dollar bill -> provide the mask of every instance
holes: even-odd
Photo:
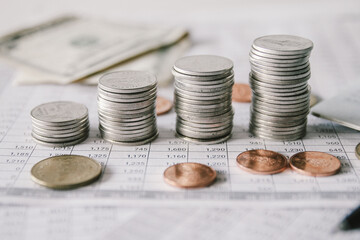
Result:
[[[15,83],[25,84],[48,83],[67,84],[75,81],[84,80],[89,76],[109,69],[113,66],[117,66],[121,63],[136,59],[138,57],[162,48],[170,46],[178,42],[186,36],[187,32],[185,29],[176,27],[175,28],[112,23],[95,19],[84,18],[80,18],[72,16],[67,16],[58,18],[42,24],[29,28],[23,29],[7,35],[0,38],[0,60],[9,63],[17,68],[17,74],[15,78]]]

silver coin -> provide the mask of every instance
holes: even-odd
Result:
[[[211,132],[216,132],[224,130],[230,128],[228,127],[232,127],[232,122],[231,122],[227,124],[223,124],[222,126],[207,128],[192,127],[184,124],[179,121],[177,121],[176,124],[176,128],[179,129],[183,129],[189,131],[202,133],[200,134],[208,134]]]
[[[107,138],[107,136],[102,136],[103,139],[111,143],[119,145],[128,146],[138,146],[146,144],[151,142],[157,138],[158,137],[158,133],[155,134],[149,138],[143,140],[137,141],[131,141],[133,142],[127,141],[118,141],[111,139]]]
[[[104,99],[102,99],[99,95],[97,99],[99,108],[106,108],[116,110],[136,110],[143,109],[154,104],[156,99],[156,97],[154,97],[148,100],[142,102],[128,103],[121,103],[108,101]]]
[[[289,117],[275,116],[264,114],[253,109],[251,109],[251,114],[252,116],[256,115],[255,119],[256,118],[259,118],[268,121],[275,121],[279,123],[297,121],[301,121],[305,119],[307,117],[308,113],[300,115],[294,116]]]
[[[195,96],[191,95],[187,95],[186,92],[180,91],[176,89],[175,90],[175,96],[188,99],[190,100],[201,101],[220,101],[226,99],[231,98],[231,93],[233,92],[229,90],[219,95],[212,94],[210,95]]]
[[[254,71],[252,71],[252,76],[256,78],[269,79],[281,81],[291,81],[300,79],[304,79],[308,77],[310,77],[311,73],[310,70],[306,72],[301,74],[295,75],[290,75],[292,76],[286,75],[281,75],[283,76],[278,75],[274,75],[266,74]]]
[[[265,109],[260,106],[260,107],[255,104],[254,103],[253,108],[256,108],[256,111],[261,113],[264,114],[271,116],[280,117],[290,117],[306,114],[310,113],[308,108],[303,108],[305,109],[301,111],[289,112],[280,112],[274,109]]]
[[[80,127],[89,123],[88,117],[87,117],[82,120],[76,123],[64,125],[57,126],[45,125],[41,123],[38,123],[32,120],[32,126],[37,128],[38,129],[42,129],[48,131],[66,131],[70,130],[71,131],[72,129]]]
[[[100,125],[105,127],[106,128],[123,131],[132,130],[136,130],[140,129],[156,124],[156,119],[154,116],[151,121],[145,122],[138,122],[136,126],[135,124],[137,123],[126,124],[115,122],[106,122],[99,119],[99,123]]]
[[[106,91],[98,87],[98,94],[112,98],[117,98],[122,99],[125,101],[134,101],[131,99],[136,99],[143,98],[154,93],[156,93],[157,89],[156,87],[153,88],[142,92],[130,93],[114,93]]]
[[[33,128],[32,131],[34,133],[41,136],[55,138],[61,138],[77,136],[82,133],[90,131],[89,130],[89,124],[88,124],[83,127],[79,129],[73,129],[73,131],[65,131],[67,132],[61,131],[48,131],[41,129]]]
[[[275,132],[282,132],[297,131],[302,130],[306,127],[307,121],[305,121],[297,125],[293,126],[274,126],[270,124],[264,123],[265,122],[250,121],[250,123],[253,127],[258,128],[265,128]]]
[[[282,76],[293,76],[303,74],[310,71],[310,69],[309,64],[307,67],[300,69],[292,71],[283,71],[269,70],[261,68],[259,68],[255,66],[251,66],[251,68],[252,72],[269,75]]]
[[[233,64],[231,60],[223,57],[211,55],[199,55],[195,56],[189,56],[181,58],[176,61],[174,65],[174,70],[180,73],[189,75],[202,76],[210,76],[224,74],[232,70]]]
[[[306,135],[306,131],[304,131],[298,134],[281,135],[269,134],[264,133],[251,129],[249,129],[250,133],[254,135],[255,136],[265,139],[271,140],[286,141],[292,141],[297,140],[302,138]]]
[[[264,70],[280,72],[284,71],[287,72],[295,71],[306,68],[307,67],[311,65],[309,64],[311,63],[307,62],[302,65],[297,65],[290,67],[275,67],[269,66],[261,62],[251,62],[251,67],[253,67],[257,69],[261,69]]]
[[[251,78],[257,80],[258,82],[262,82],[270,84],[274,84],[277,88],[279,85],[283,85],[285,89],[286,88],[289,88],[289,85],[298,86],[307,82],[310,78],[311,74],[307,75],[305,78],[286,80],[282,80],[271,78],[269,78],[265,76],[254,75],[252,71],[250,74],[250,76]]]
[[[175,81],[187,84],[190,84],[202,86],[208,86],[225,83],[234,78],[233,70],[230,75],[222,77],[218,79],[212,80],[208,80],[202,79],[206,77],[199,77],[197,76],[196,78],[194,77],[191,79],[186,78],[182,77],[175,77]]]
[[[259,56],[266,57],[266,58],[281,59],[295,59],[305,57],[310,55],[310,52],[305,53],[301,54],[291,55],[280,55],[265,53],[257,50],[252,47],[250,52]]]
[[[219,122],[228,120],[230,117],[232,120],[234,113],[232,109],[227,112],[223,113],[219,113],[221,114],[215,116],[209,117],[196,116],[191,114],[183,114],[177,116],[187,121],[190,121],[196,123],[219,123]]]
[[[256,131],[260,131],[268,134],[281,135],[299,134],[299,133],[303,132],[306,127],[306,125],[299,125],[291,129],[287,127],[281,128],[275,128],[270,126],[264,125],[260,125],[252,122],[251,121],[249,126],[251,129],[255,129]]]
[[[57,102],[51,102],[40,105],[34,108],[31,112],[31,116],[33,121],[40,125],[58,126],[67,125],[79,122],[88,117],[88,110],[85,105],[73,102],[63,101],[59,101]]]
[[[78,139],[82,138],[86,135],[88,135],[88,131],[84,131],[86,132],[79,134],[75,136],[68,137],[64,137],[58,138],[60,137],[54,137],[42,136],[37,134],[33,132],[31,134],[33,138],[35,138],[40,141],[50,143],[59,143],[75,141]]]
[[[290,55],[307,53],[311,51],[313,47],[313,43],[309,40],[301,37],[288,35],[270,35],[261,37],[255,39],[252,47],[257,50],[266,53],[278,55]]]
[[[213,128],[222,127],[220,126],[228,125],[232,124],[233,120],[233,118],[226,118],[221,121],[213,123],[200,123],[189,121],[182,119],[179,117],[177,117],[177,122],[178,122],[185,125],[195,128],[202,128],[206,129]]]
[[[230,107],[228,108],[219,109],[218,111],[204,112],[200,112],[196,110],[190,109],[185,109],[175,106],[175,111],[177,114],[183,118],[187,118],[189,116],[206,118],[210,117],[214,117],[227,113],[231,109]]]
[[[263,64],[271,63],[288,64],[294,64],[301,65],[305,63],[309,60],[309,56],[301,57],[303,58],[289,59],[280,59],[268,58],[260,56],[257,55],[251,52],[250,53],[249,55],[250,61],[261,61],[265,63]]]
[[[52,143],[42,141],[33,136],[32,135],[34,141],[39,144],[42,145],[50,147],[61,147],[72,146],[80,143],[84,141],[88,138],[88,135],[86,135],[81,138],[77,139],[73,141],[66,142]]]
[[[157,129],[154,129],[152,132],[148,133],[145,134],[145,133],[130,135],[121,135],[112,133],[107,131],[102,131],[104,130],[100,129],[100,133],[103,138],[107,140],[111,140],[119,142],[135,142],[142,141],[148,139],[152,137],[158,133]]]
[[[174,98],[174,102],[178,102],[180,101],[184,103],[199,105],[206,105],[217,104],[217,103],[226,101],[227,102],[231,101],[231,95],[228,94],[221,98],[213,100],[200,100],[201,98],[197,100],[192,99],[184,97],[181,96],[175,93]]]
[[[229,108],[231,105],[231,101],[226,101],[215,104],[203,104],[205,105],[193,104],[186,103],[184,102],[176,101],[175,104],[175,106],[180,108],[183,109],[191,109],[198,112],[209,112],[218,111],[218,109],[225,108]]]
[[[216,96],[222,96],[226,94],[229,94],[229,92],[231,88],[224,88],[223,90],[214,92],[198,92],[188,91],[181,88],[175,83],[174,85],[176,93],[184,96],[195,97],[204,97],[204,99],[209,98],[213,98]]]
[[[283,108],[279,108],[278,105],[268,104],[262,104],[262,102],[260,101],[253,101],[252,104],[253,108],[255,108],[261,112],[260,110],[266,111],[269,112],[273,112],[280,115],[288,114],[291,115],[296,114],[300,112],[304,112],[309,110],[309,104],[304,104],[303,106],[295,108],[291,107]],[[288,106],[290,105],[286,105],[284,106]]]
[[[249,76],[249,82],[258,86],[269,89],[272,89],[273,91],[286,92],[290,91],[295,88],[295,89],[304,87],[308,85],[308,82],[306,81],[296,81],[292,83],[294,84],[286,84],[287,82],[282,83],[278,84],[271,83],[261,80],[254,78],[253,79],[251,73]]]
[[[175,83],[176,87],[186,91],[197,92],[206,92],[210,93],[227,90],[227,89],[232,87],[234,85],[234,81],[235,80],[231,79],[230,80],[226,82],[221,84],[211,85],[205,85],[201,86],[193,84],[183,83],[179,81],[176,81]]]
[[[289,104],[291,104],[293,100],[294,101],[305,101],[309,99],[310,95],[310,91],[311,90],[307,89],[305,91],[298,93],[295,92],[291,95],[286,94],[282,95],[274,94],[271,92],[269,92],[253,91],[253,95],[257,95],[255,97],[259,99],[264,98],[268,99],[269,100],[281,101],[285,101]]]
[[[153,113],[156,107],[155,101],[154,103],[146,107],[138,109],[131,109],[127,110],[117,109],[101,106],[98,106],[98,112],[105,116],[116,118],[127,118],[131,117],[132,118],[141,117],[148,114]]]
[[[176,128],[176,132],[184,136],[192,138],[201,139],[209,139],[220,138],[230,134],[232,131],[232,126],[229,127],[229,128],[222,130],[218,131],[206,132],[196,132],[190,131],[184,128]]]
[[[292,95],[294,91],[295,92],[299,92],[306,91],[308,90],[308,86],[307,82],[304,83],[298,86],[291,87],[287,88],[278,88],[278,86],[273,84],[262,84],[261,82],[250,79],[249,82],[252,90],[256,92],[257,91],[267,92],[273,94]]]
[[[268,67],[275,68],[292,68],[297,67],[301,64],[306,64],[306,62],[300,63],[282,63],[266,62],[252,58],[250,58],[250,64],[253,65],[259,65],[263,66],[264,65]]]
[[[134,128],[136,129],[127,128],[125,131],[124,128],[123,128],[115,126],[110,126],[102,124],[98,125],[101,130],[111,134],[115,134],[123,136],[126,136],[137,137],[139,133],[140,137],[141,136],[146,134],[156,129],[156,121],[155,121],[151,124],[145,125],[141,128]]]
[[[146,101],[154,97],[156,97],[156,91],[152,91],[151,93],[149,92],[146,96],[135,98],[121,98],[121,96],[113,97],[108,96],[110,95],[104,95],[100,92],[98,92],[98,96],[102,98],[101,99],[107,100],[112,102],[121,103],[130,103],[141,102]]]
[[[140,71],[116,71],[118,72],[113,72],[105,74],[100,78],[98,86],[102,89],[109,92],[118,93],[131,93],[142,92],[154,88],[157,84],[156,76],[148,72]]]
[[[196,144],[204,145],[215,144],[219,144],[224,142],[231,138],[231,132],[229,135],[222,137],[214,139],[200,139],[192,138],[185,136],[182,135],[178,133],[176,133],[176,137],[177,137],[188,142]]]

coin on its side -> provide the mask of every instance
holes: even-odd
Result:
[[[212,168],[203,164],[197,163],[179,163],[174,165],[167,168],[164,172],[164,178],[165,182],[173,186],[181,188],[199,188],[208,186],[213,183],[216,178],[216,171]]]
[[[171,110],[173,105],[171,101],[167,99],[160,96],[159,95],[156,99],[156,114],[159,115],[157,116],[162,115],[170,111]]]
[[[237,83],[233,85],[232,92],[232,100],[236,102],[251,102],[251,98],[252,94],[250,86],[247,84],[245,84]]]
[[[31,172],[31,176],[33,181],[39,184],[49,188],[58,189],[67,189],[74,188],[86,185],[98,179],[101,173],[101,165],[93,159],[84,156],[74,155],[63,155],[47,158],[37,163],[32,167]]]
[[[340,171],[341,165],[340,160],[336,157],[330,154],[322,152],[314,151],[307,151],[305,152],[300,152],[295,154],[290,158],[289,162],[292,169],[297,172],[304,175],[320,177],[323,176],[328,176],[333,175]]]
[[[360,143],[356,146],[355,150],[355,154],[358,159],[360,159]]]
[[[273,151],[260,149],[255,149],[257,150],[252,150],[246,151],[242,153],[237,156],[237,165],[242,169],[248,172],[256,174],[274,174],[279,173],[283,171],[287,168],[287,158],[283,155],[279,153]]]

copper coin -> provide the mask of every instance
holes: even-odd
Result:
[[[248,172],[256,174],[263,174],[265,175],[270,174],[274,174],[279,173],[283,171],[287,168],[287,158],[283,155],[273,151],[260,149],[252,150],[246,151],[242,153],[237,156],[237,165],[242,169]]]
[[[156,100],[156,113],[157,115],[161,115],[166,113],[170,111],[172,108],[172,102],[160,96],[158,96]]]
[[[356,146],[355,150],[355,154],[358,159],[360,159],[360,143]]]
[[[180,163],[169,167],[165,170],[164,174],[164,178],[165,182],[173,186],[181,188],[198,188],[205,187],[213,183],[216,177],[216,171],[212,168],[203,164],[195,163]]]
[[[338,158],[330,154],[321,152],[313,151],[309,151],[305,152],[301,152],[294,155],[289,160],[291,168],[295,171],[301,174],[311,176],[328,176],[336,174],[340,170],[341,164]]]
[[[247,84],[236,83],[233,85],[232,92],[232,100],[236,102],[251,102],[252,91],[251,90],[250,86]]]

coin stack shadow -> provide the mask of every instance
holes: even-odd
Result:
[[[155,104],[156,98],[157,84],[156,77],[152,74],[146,72],[136,71],[120,71],[106,74],[100,78],[98,86],[98,102],[99,128],[101,135],[104,139],[110,142],[122,145],[141,145],[152,141],[158,136],[158,132],[156,122]]]
[[[250,58],[251,70],[249,80],[253,94],[252,98],[250,124],[249,127],[251,133],[256,136],[266,139],[288,141],[302,138],[306,133],[307,116],[309,112],[310,93],[310,89],[307,82],[310,78],[310,68],[309,59],[313,44],[311,41],[300,37],[287,35],[271,35],[255,39],[250,52]]]
[[[233,65],[232,61],[224,57],[208,55],[199,55],[195,56],[184,57],[176,61],[173,68],[173,74],[175,78],[175,110],[177,114],[176,123],[176,128],[177,136],[187,141],[199,144],[214,144],[222,142],[230,138],[233,126],[233,116],[232,103],[231,99],[232,95],[232,88],[234,81]]]
[[[35,141],[40,144],[53,147],[61,147],[74,145],[83,141],[88,137],[89,131],[88,108],[82,104],[76,103],[74,102],[60,101],[58,102],[51,102],[40,105],[36,107],[31,111],[32,123],[32,136]]]

